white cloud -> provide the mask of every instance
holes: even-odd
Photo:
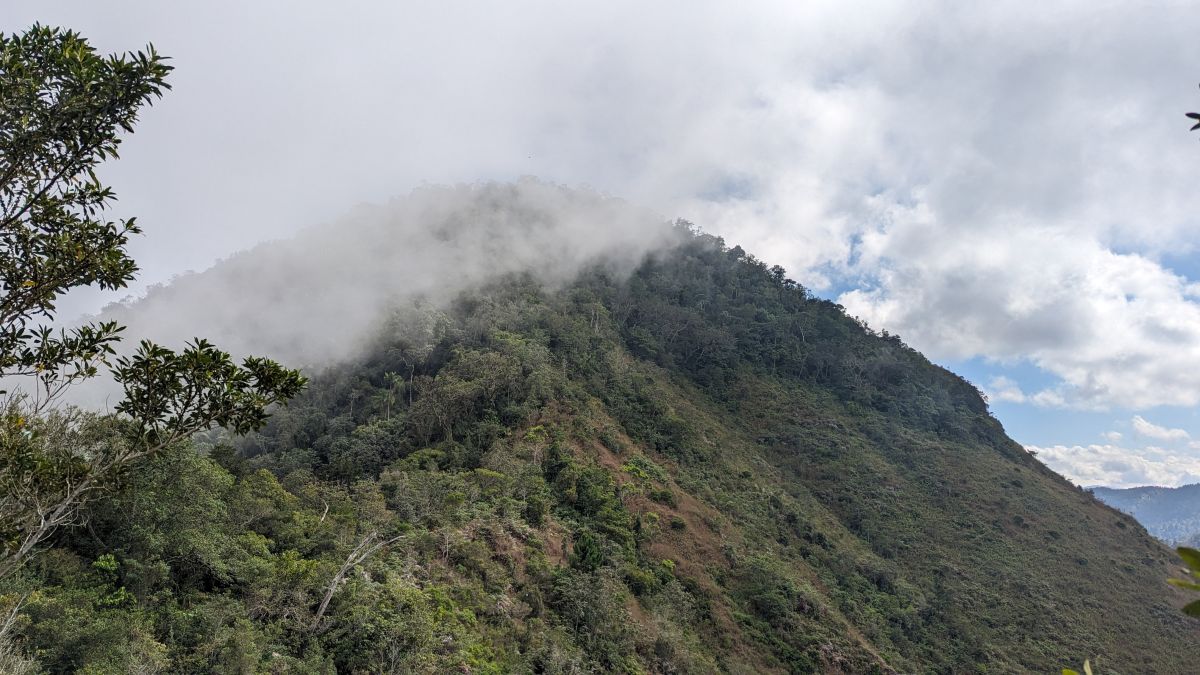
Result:
[[[1119,432],[1115,431],[1109,431],[1101,434],[1101,436],[1112,443],[1116,443],[1122,440],[1124,435]]]
[[[1169,428],[1153,424],[1139,415],[1135,415],[1131,421],[1133,428],[1139,435],[1158,440],[1171,442],[1188,440],[1190,437],[1189,433],[1185,430],[1177,428]]]
[[[1081,446],[1025,446],[1029,450],[1036,453],[1040,460],[1078,485],[1089,486],[1131,487],[1145,485],[1176,486],[1200,482],[1200,457],[1190,454],[1175,453],[1153,446],[1132,449],[1109,444]]]
[[[1078,236],[1042,229],[983,232],[955,240],[945,226],[922,222],[932,216],[914,213],[895,217],[888,226],[865,240],[880,280],[877,287],[845,293],[840,300],[853,313],[878,326],[901,333],[911,343],[943,357],[964,358],[980,355],[998,361],[1026,359],[1061,378],[1063,384],[1033,395],[1029,400],[1040,405],[1100,408],[1114,405],[1142,409],[1162,404],[1193,405],[1200,403],[1200,381],[1190,374],[1200,368],[1200,307],[1186,292],[1188,281],[1139,254],[1113,253],[1091,236]]]
[[[998,376],[991,379],[986,390],[987,397],[991,400],[1021,403],[1026,401],[1027,397],[1016,382],[1009,378],[1004,376]]]
[[[334,215],[361,201],[382,202],[421,183],[508,179],[529,173],[564,184],[588,184],[719,232],[818,290],[862,284],[839,299],[850,311],[938,358],[1029,360],[1062,382],[1021,396],[1035,406],[1095,408],[1200,404],[1200,307],[1196,281],[1163,266],[1163,255],[1195,252],[1200,196],[1193,177],[1200,152],[1181,113],[1198,105],[1193,64],[1200,62],[1200,14],[1173,6],[1050,0],[1033,13],[1008,4],[787,2],[646,4],[618,1],[587,3],[207,3],[116,9],[91,3],[21,3],[7,8],[9,26],[40,20],[79,28],[103,49],[127,49],[151,40],[175,59],[174,90],[147,114],[111,172],[126,212],[139,215],[149,235],[134,246],[149,283]]]

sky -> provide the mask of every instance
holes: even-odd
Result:
[[[242,250],[338,218],[360,204],[382,203],[425,185],[517,180],[524,175],[616,195],[670,217],[682,217],[747,249],[879,329],[886,329],[982,388],[1009,434],[1080,485],[1173,485],[1200,481],[1200,193],[1200,134],[1189,135],[1185,112],[1200,108],[1200,12],[1185,2],[737,2],[339,2],[10,2],[0,9],[0,30],[17,32],[35,21],[78,29],[104,52],[138,49],[150,42],[173,59],[172,92],[147,112],[103,175],[121,197],[114,215],[137,215],[146,232],[130,249],[143,270],[134,293]],[[70,297],[63,311],[88,312],[118,297],[87,291]]]

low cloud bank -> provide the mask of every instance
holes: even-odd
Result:
[[[322,366],[352,356],[384,321],[389,308],[419,300],[436,304],[509,273],[527,273],[546,284],[566,283],[591,264],[605,264],[619,272],[629,272],[649,253],[669,247],[678,237],[666,218],[599,193],[525,179],[515,183],[423,188],[383,206],[361,206],[333,224],[312,228],[291,239],[267,243],[228,258],[204,272],[185,275],[149,290],[143,298],[107,306],[98,317],[126,324],[125,350],[144,337],[175,348],[199,335],[236,355],[266,355],[292,366]],[[111,387],[95,381],[73,393],[76,402],[103,406],[115,400]]]
[[[1137,448],[1130,448],[1108,443],[1083,446],[1078,445],[1070,446],[1061,445],[1043,446],[1027,445],[1026,449],[1037,454],[1038,458],[1051,468],[1081,486],[1102,486],[1124,488],[1150,485],[1172,487],[1200,482],[1200,457],[1195,453],[1152,446]]]

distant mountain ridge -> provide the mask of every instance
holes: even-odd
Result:
[[[1171,545],[1194,545],[1200,542],[1200,484],[1191,484],[1174,488],[1168,487],[1148,486],[1122,489],[1105,487],[1090,488],[1091,492],[1103,502],[1134,517],[1154,536]]]

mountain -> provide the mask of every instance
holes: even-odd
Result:
[[[404,284],[357,289],[405,269],[371,257],[406,247],[402,241],[339,243],[350,272],[318,257],[292,264],[269,246],[157,291],[147,302],[186,315],[191,308],[171,301],[229,287],[239,308],[191,306],[219,332],[259,326],[252,299],[269,287],[262,316],[287,316],[290,323],[269,330],[283,348],[290,333],[303,354],[340,337],[336,359],[311,365],[312,385],[259,432],[238,440],[214,434],[161,455],[88,511],[85,526],[69,530],[33,564],[18,634],[50,672],[533,673],[967,673],[1058,672],[1090,658],[1106,673],[1187,673],[1200,658],[1200,629],[1178,609],[1191,597],[1165,583],[1180,567],[1174,555],[1136,522],[1055,474],[1008,437],[972,384],[925,359],[896,336],[871,330],[748,253],[684,224],[650,223],[595,195],[530,198],[560,189],[528,184],[450,191],[464,206],[438,212],[456,228],[426,237],[434,260],[468,240],[513,224],[553,242],[555,217],[642,234],[635,244],[592,247],[564,263],[561,249],[526,246],[490,271],[423,265],[422,292],[447,279],[442,294],[397,294]],[[339,325],[331,316],[343,292],[355,319]],[[509,255],[503,247],[488,246],[482,257]],[[299,276],[256,277],[268,268]]]
[[[1151,534],[1171,545],[1194,545],[1200,537],[1200,483],[1173,488],[1149,486],[1123,489],[1096,487],[1088,489],[1101,501],[1136,518]]]

